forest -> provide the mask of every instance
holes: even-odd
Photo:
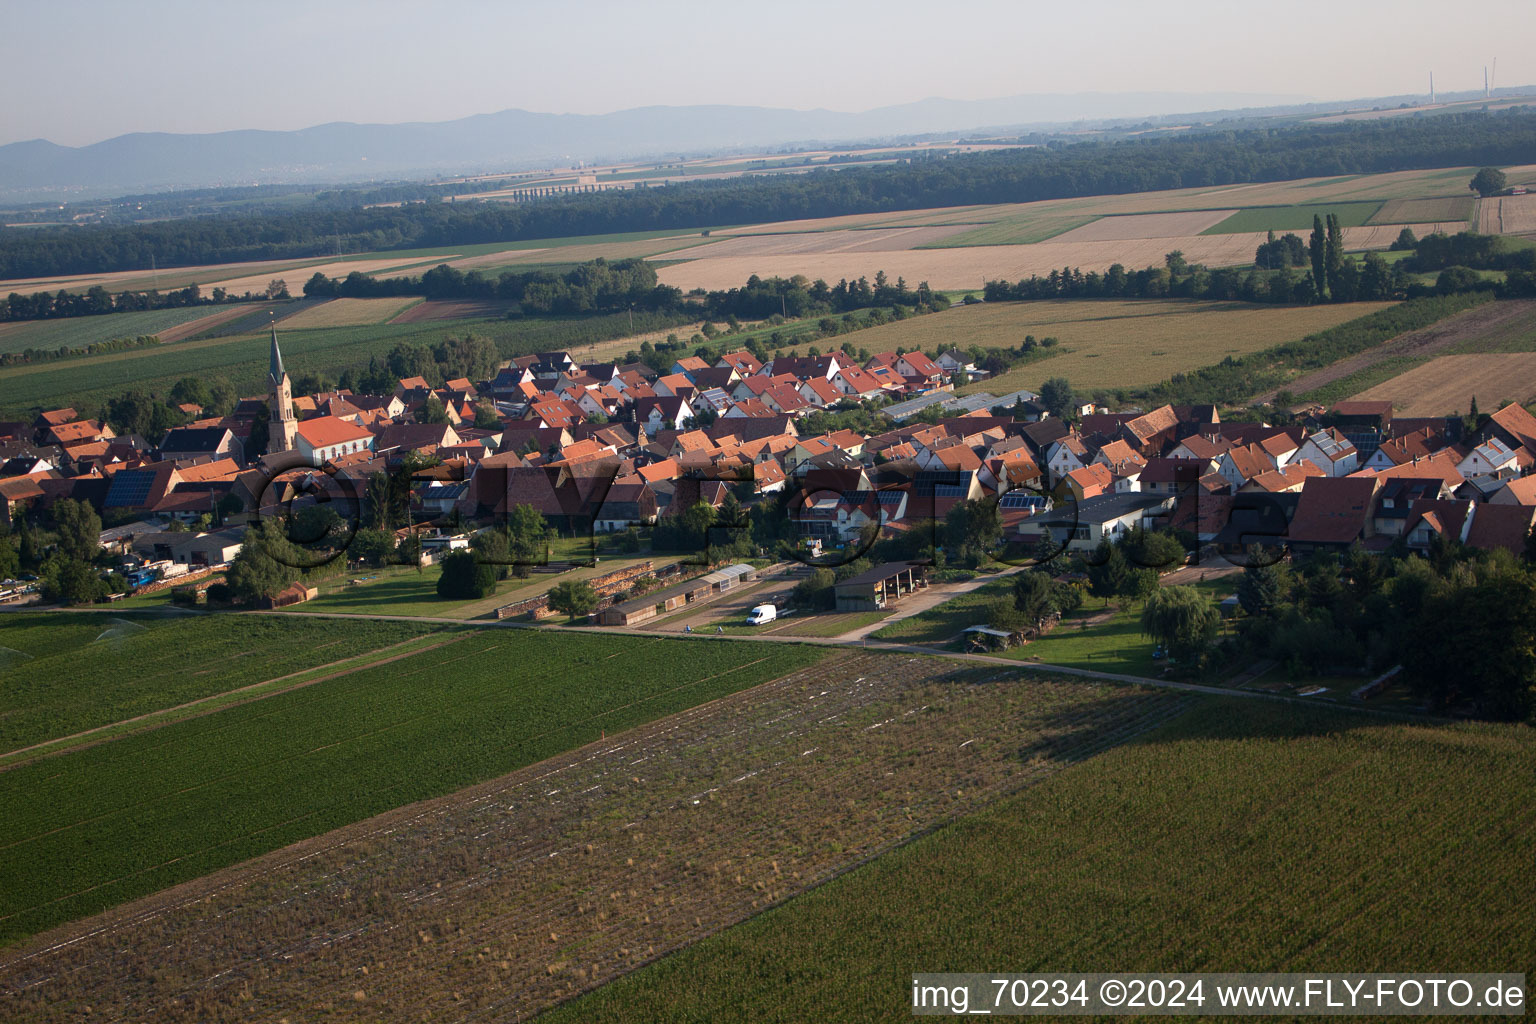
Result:
[[[1536,113],[1515,110],[1232,131],[1213,130],[1172,137],[1087,142],[968,154],[875,167],[846,167],[790,176],[759,176],[579,195],[526,204],[486,202],[424,203],[385,208],[322,209],[177,219],[122,226],[0,228],[0,279],[148,268],[153,257],[161,267],[314,256],[334,252],[337,246],[353,252],[460,245],[633,231],[696,230],[722,225],[973,204],[1000,203],[1440,167],[1523,163],[1536,148]]]

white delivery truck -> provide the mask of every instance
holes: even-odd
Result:
[[[747,621],[749,625],[762,625],[774,621],[776,617],[776,607],[771,604],[764,604],[753,607],[749,615]]]

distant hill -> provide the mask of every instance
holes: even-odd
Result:
[[[13,196],[55,190],[128,190],[283,182],[335,182],[552,166],[573,161],[600,162],[813,142],[848,143],[932,133],[1043,126],[1086,120],[1151,117],[1200,110],[1229,110],[1305,102],[1299,97],[1241,94],[1144,93],[1085,93],[1020,96],[976,101],[932,99],[857,113],[729,106],[644,107],[600,115],[561,115],[512,110],[435,123],[373,124],[332,123],[295,131],[242,130],[205,134],[132,133],[82,147],[64,147],[40,139],[0,146],[0,194]]]

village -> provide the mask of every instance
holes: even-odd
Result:
[[[1348,401],[1293,417],[1284,425],[1223,420],[1213,405],[1113,411],[1088,403],[1053,410],[1033,391],[955,396],[954,385],[980,373],[965,352],[887,352],[859,363],[845,353],[775,356],[766,364],[746,350],[677,359],[665,374],[642,362],[582,364],[565,351],[510,359],[489,381],[401,379],[391,394],[293,394],[274,329],[267,395],[242,399],[230,416],[193,419],[152,445],[67,409],[46,410],[32,423],[0,424],[0,488],[8,520],[44,522],[60,500],[87,504],[101,516],[107,600],[203,579],[202,593],[239,554],[249,524],[322,502],[355,526],[368,512],[370,479],[393,477],[404,521],[388,523],[394,556],[431,564],[527,507],[573,559],[548,567],[551,547],[515,558],[549,571],[595,561],[598,540],[640,548],[642,532],[701,549],[659,565],[647,585],[754,557],[753,571],[788,560],[793,580],[813,566],[854,565],[872,590],[827,604],[838,611],[879,610],[927,581],[888,586],[916,561],[944,559],[944,524],[961,504],[995,503],[994,569],[1061,555],[1084,557],[1139,531],[1164,531],[1180,538],[1185,557],[1152,567],[1167,572],[1189,561],[1231,567],[1256,543],[1304,557],[1350,551],[1427,553],[1436,542],[1520,553],[1536,516],[1536,417],[1513,403],[1482,419],[1393,417],[1391,403]],[[630,572],[600,577],[592,621],[620,627],[663,616],[697,596],[698,588],[672,581],[683,598],[647,597]],[[880,433],[806,428],[815,414],[853,412],[889,427]],[[769,505],[779,522],[776,551],[750,528],[750,510]],[[301,581],[264,596],[268,605],[300,602],[317,592]],[[4,582],[9,602],[37,600],[36,579]],[[872,567],[865,554],[891,542],[909,558]],[[711,535],[678,527],[700,505],[709,507]],[[512,607],[543,614],[547,601]]]

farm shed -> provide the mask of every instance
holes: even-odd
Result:
[[[920,563],[902,562],[883,563],[834,585],[837,612],[880,610],[886,608],[887,604],[926,586],[924,566]]]
[[[687,604],[706,598],[711,594],[725,591],[738,584],[755,578],[756,568],[746,563],[737,563],[721,569],[630,600],[613,604],[599,612],[598,620],[603,625],[632,626],[673,611]]]

